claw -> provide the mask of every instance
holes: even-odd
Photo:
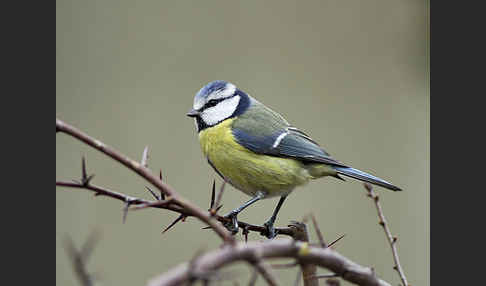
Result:
[[[266,233],[263,234],[269,239],[271,239],[275,238],[277,234],[273,225],[274,224],[273,222],[269,220],[270,221],[265,222],[263,226],[266,228]]]
[[[239,228],[237,218],[237,213],[234,213],[233,211],[223,217],[232,219],[231,220],[231,222],[229,222],[223,223],[223,226],[234,235],[238,233]]]

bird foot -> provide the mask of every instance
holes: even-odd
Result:
[[[223,223],[223,226],[234,235],[238,233],[239,228],[237,218],[238,213],[233,211],[232,211],[223,217],[228,218],[232,221]]]
[[[277,235],[276,231],[274,227],[274,222],[270,220],[266,222],[262,225],[264,226],[266,230],[265,233],[261,233],[264,235],[269,239],[273,239]]]

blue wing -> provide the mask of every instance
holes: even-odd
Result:
[[[288,127],[273,131],[273,133],[265,135],[257,134],[253,134],[243,129],[233,128],[233,134],[238,143],[242,145],[246,148],[256,153],[282,157],[290,157],[304,162],[313,163],[323,163],[338,166],[346,167],[345,165],[334,159],[313,140],[303,132],[293,127]]]

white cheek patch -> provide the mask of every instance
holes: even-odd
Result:
[[[218,103],[216,106],[205,109],[201,115],[201,117],[207,125],[211,126],[230,117],[235,111],[237,109],[240,98],[238,95],[233,97],[229,98]]]
[[[231,96],[233,95],[236,89],[235,85],[231,84],[232,83],[227,83],[224,89],[219,90],[214,92],[208,96],[207,101],[211,100],[212,99],[219,99]]]

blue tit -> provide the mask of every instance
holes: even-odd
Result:
[[[221,177],[237,189],[252,197],[250,200],[226,215],[232,222],[225,226],[234,233],[238,233],[237,215],[244,209],[259,200],[279,196],[280,199],[270,219],[263,224],[267,231],[265,235],[269,238],[273,238],[276,234],[273,226],[279,210],[287,196],[297,187],[305,184],[313,179],[329,176],[344,180],[340,175],[371,183],[395,191],[400,191],[401,189],[380,178],[348,166],[336,160],[305,133],[287,122],[281,115],[267,107],[232,84],[228,82],[218,80],[209,83],[197,92],[194,99],[193,108],[187,115],[194,118],[202,151],[208,162]]]

